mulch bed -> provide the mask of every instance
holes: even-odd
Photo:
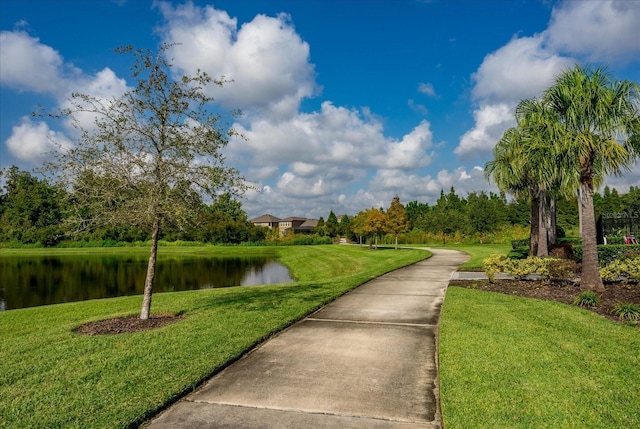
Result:
[[[116,318],[93,322],[82,325],[74,330],[74,332],[87,335],[95,335],[116,334],[138,332],[159,328],[184,318],[184,315],[156,315],[142,321],[138,316]]]
[[[449,285],[480,290],[484,290],[524,297],[556,301],[572,305],[574,300],[582,291],[578,284],[571,282],[549,281],[513,280],[496,280],[494,284],[481,280],[452,280]],[[616,322],[628,322],[611,313],[617,303],[630,303],[640,306],[640,284],[617,282],[615,283],[605,283],[605,292],[599,294],[599,301],[595,307],[583,307]]]

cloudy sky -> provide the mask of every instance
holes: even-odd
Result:
[[[1,0],[0,9],[0,167],[15,165],[30,171],[46,160],[47,147],[52,139],[71,146],[74,134],[65,123],[44,121],[30,115],[39,105],[50,110],[64,105],[71,92],[82,92],[105,98],[120,94],[131,84],[129,69],[131,57],[114,54],[113,48],[124,45],[155,49],[163,42],[178,43],[170,52],[178,72],[191,73],[198,69],[234,80],[224,87],[210,90],[217,103],[212,109],[240,109],[245,113],[233,124],[247,139],[231,141],[225,152],[228,165],[238,168],[255,189],[247,193],[243,206],[251,218],[268,212],[276,216],[326,217],[329,212],[353,214],[368,207],[388,207],[395,194],[405,203],[414,200],[433,204],[441,192],[454,186],[458,194],[496,189],[484,179],[483,166],[491,157],[493,146],[513,120],[513,107],[522,99],[539,95],[561,71],[576,65],[605,64],[614,78],[640,81],[640,1],[505,1],[460,0],[334,1],[196,1],[186,2],[126,0]],[[623,192],[630,186],[640,186],[640,164],[620,178],[611,178],[607,183]]]

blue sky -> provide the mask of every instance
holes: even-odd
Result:
[[[212,109],[242,108],[244,114],[234,125],[248,140],[232,140],[225,150],[228,165],[238,168],[255,189],[247,193],[242,205],[251,218],[267,212],[277,216],[326,217],[329,212],[354,214],[368,207],[388,207],[395,194],[405,203],[414,200],[433,204],[442,190],[453,186],[461,197],[478,190],[497,190],[484,179],[483,168],[496,141],[513,122],[513,108],[520,99],[536,96],[563,70],[577,64],[606,64],[614,78],[640,81],[640,1],[407,1],[196,1],[190,2],[1,0],[0,9],[0,168],[15,164],[30,171],[46,160],[45,150],[51,138],[73,145],[73,131],[61,122],[45,122],[29,114],[40,105],[49,110],[62,106],[71,92],[77,91],[107,98],[121,93],[132,83],[129,76],[130,57],[114,54],[113,48],[123,45],[155,49],[163,42],[180,42],[171,52],[177,72],[191,73],[199,68],[235,81],[209,93],[217,99]],[[636,166],[622,177],[606,181],[623,192],[631,185],[640,187],[640,165]]]

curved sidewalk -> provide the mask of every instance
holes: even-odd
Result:
[[[452,274],[468,257],[460,252],[440,249],[430,249],[434,255],[429,259],[384,275],[357,288],[267,341],[215,376],[200,389],[184,398],[151,421],[149,428],[441,428],[437,374],[437,337],[439,317],[445,291]]]

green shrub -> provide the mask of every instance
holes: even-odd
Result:
[[[527,239],[521,239],[511,240],[511,245],[513,250],[517,250],[521,248],[526,248],[527,250],[530,246],[530,242],[529,238],[525,238]]]
[[[614,261],[608,265],[600,269],[600,276],[605,281],[616,281],[621,278],[623,278],[631,282],[640,282],[640,256],[634,257],[622,257],[621,259]]]
[[[549,273],[549,277],[554,279],[563,280],[570,280],[578,276],[580,272],[580,268],[578,264],[573,260],[561,259],[554,259],[549,262],[547,266]]]
[[[553,258],[529,257],[525,259],[512,259],[500,254],[492,254],[483,261],[483,269],[491,283],[495,282],[495,273],[503,272],[507,273],[520,280],[531,274],[538,274],[544,279],[550,278],[550,265],[559,259]]]
[[[618,316],[622,320],[627,320],[636,321],[640,320],[640,307],[632,303],[617,303],[612,311],[612,313]]]
[[[519,247],[515,249],[514,249],[509,252],[508,257],[511,259],[524,259],[528,257],[529,252],[529,248],[527,247]]]
[[[492,254],[483,261],[483,270],[487,276],[490,283],[493,283],[495,280],[495,274],[505,271],[505,267],[506,267],[510,260],[508,257],[502,254]]]
[[[534,257],[530,257],[520,260],[510,260],[510,261],[506,268],[509,273],[515,277],[513,278],[520,280],[531,274],[538,274],[544,279],[549,278],[549,271],[548,264],[555,259],[549,258],[543,258],[535,256]]]
[[[594,307],[598,303],[599,299],[598,295],[596,293],[589,291],[582,292],[574,299],[573,304],[578,306],[585,307]]]
[[[605,266],[618,259],[623,258],[627,253],[640,251],[640,245],[597,245],[598,255],[598,259],[601,266]],[[573,249],[575,261],[581,263],[582,259],[583,250],[581,245],[575,245]]]

